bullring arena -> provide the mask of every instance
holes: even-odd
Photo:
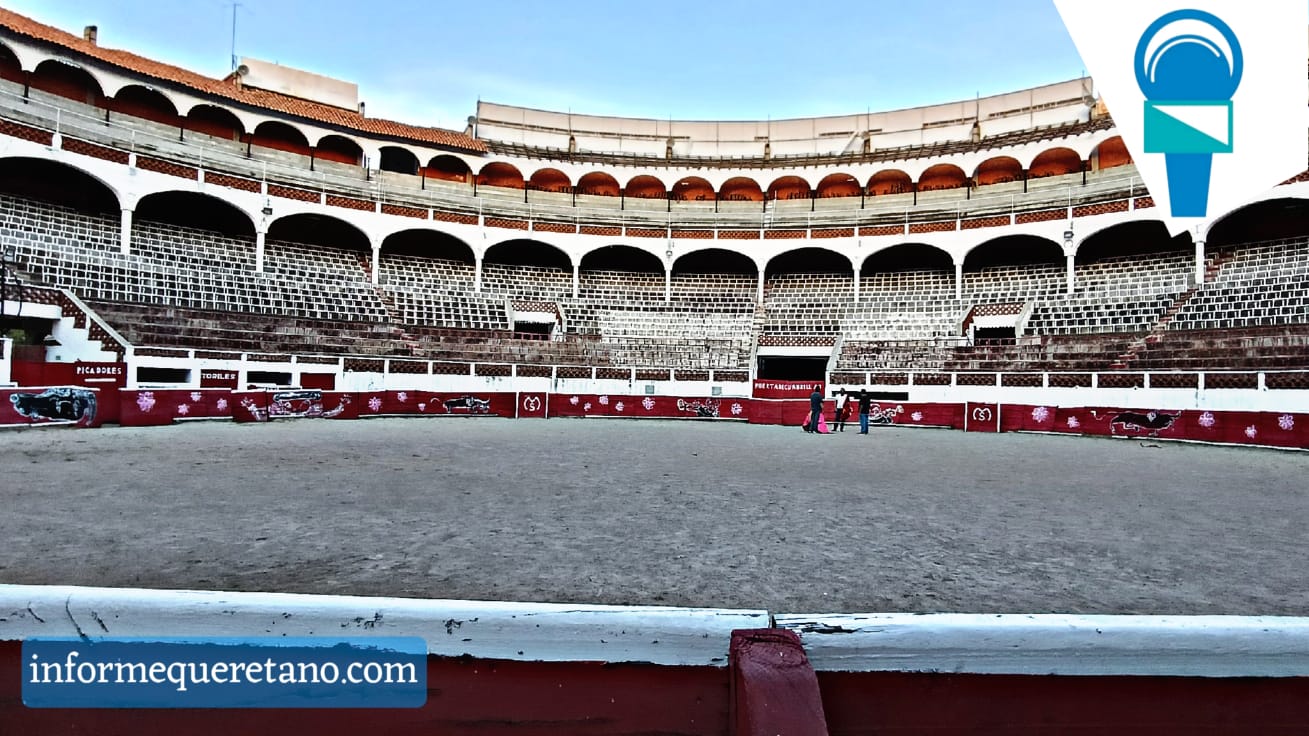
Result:
[[[1180,236],[1170,237],[1091,78],[910,110],[779,121],[705,123],[579,115],[482,102],[463,132],[369,117],[353,85],[249,59],[220,80],[98,45],[94,26],[77,36],[0,9],[0,478],[5,478],[0,537],[0,731],[415,733],[1299,733],[1309,716],[1309,602],[1301,563],[1309,415],[1309,171]],[[35,637],[349,635],[423,636],[427,648],[428,702],[418,711],[51,711],[22,705],[21,643]],[[871,392],[873,427],[818,436],[798,431],[816,387],[830,419],[835,389]]]

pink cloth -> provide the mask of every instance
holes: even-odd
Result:
[[[830,431],[827,424],[824,416],[821,413],[819,416],[818,429],[818,433],[826,434]]]

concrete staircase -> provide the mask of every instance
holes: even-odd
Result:
[[[1196,284],[1180,294],[1169,306],[1165,312],[1146,334],[1134,340],[1110,367],[1113,370],[1126,370],[1147,346],[1161,341],[1169,325],[1192,297],[1202,289],[1204,284]],[[1214,282],[1225,264],[1234,259],[1233,253],[1219,252],[1209,259],[1205,268],[1205,285]]]
[[[371,288],[378,297],[386,312],[392,338],[404,346],[407,353],[411,355],[418,355],[422,353],[422,346],[420,340],[406,331],[403,327],[400,311],[394,299],[394,295],[379,284],[371,284],[371,258],[369,254],[361,253],[357,258],[365,279],[364,283],[370,284]]]

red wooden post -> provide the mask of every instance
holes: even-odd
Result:
[[[792,631],[781,629],[754,629],[733,631],[730,647],[730,668],[732,695],[732,735],[740,736],[827,736],[828,731],[816,675],[807,658],[798,636]]]

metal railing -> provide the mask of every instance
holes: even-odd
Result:
[[[673,230],[800,229],[888,226],[1000,216],[1124,200],[1147,194],[1136,174],[1100,173],[1087,176],[1085,184],[1030,182],[1027,192],[973,195],[972,190],[918,193],[916,204],[912,194],[754,202],[690,202],[607,197],[601,207],[597,196],[581,195],[590,201],[578,204],[554,201],[571,195],[528,190],[479,187],[475,196],[469,186],[359,168],[351,176],[334,169],[349,169],[347,165],[318,161],[311,170],[307,156],[303,166],[289,165],[284,158],[299,155],[219,139],[137,118],[127,125],[114,117],[129,117],[31,90],[26,97],[13,91],[14,83],[0,82],[0,116],[37,128],[127,152],[271,184],[282,184],[326,195],[346,196],[386,205],[528,221]]]

